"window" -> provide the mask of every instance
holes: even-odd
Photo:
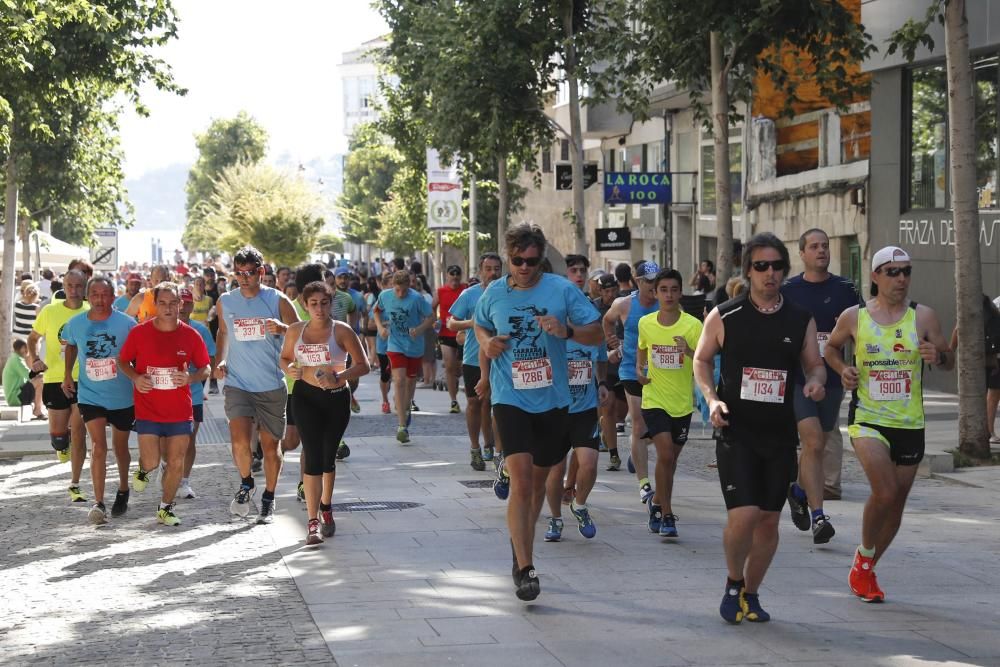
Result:
[[[563,138],[560,142],[560,160],[565,162],[570,160],[570,142]]]
[[[609,149],[605,151],[605,161],[604,170],[607,172],[613,172],[617,171],[616,166],[616,162],[615,158],[616,150],[614,149]]]
[[[976,132],[978,206],[982,209],[998,208],[997,186],[998,182],[998,109],[998,57],[994,55],[974,61],[976,108],[975,124]]]
[[[541,157],[542,173],[552,173],[552,152],[550,148],[544,148],[541,153]]]
[[[716,207],[714,149],[714,145],[709,144],[701,146],[701,204],[700,211],[702,215],[716,215]],[[742,143],[729,143],[730,171],[730,186],[732,205],[732,215],[739,215],[742,205]]]

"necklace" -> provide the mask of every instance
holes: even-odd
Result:
[[[780,309],[783,303],[783,297],[779,293],[779,298],[776,303],[772,306],[768,307],[763,307],[757,304],[751,299],[748,298],[757,310],[763,314],[770,314],[775,312]]]

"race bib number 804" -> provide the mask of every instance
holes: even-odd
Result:
[[[516,361],[512,365],[512,381],[514,389],[537,389],[549,387],[553,384],[552,366],[550,360],[546,358]]]
[[[787,382],[787,372],[783,370],[778,370],[743,367],[740,398],[744,400],[769,403],[783,403],[785,399],[785,393]]]

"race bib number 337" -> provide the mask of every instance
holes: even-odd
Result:
[[[239,341],[250,341],[263,340],[265,337],[264,323],[266,321],[262,318],[234,318],[233,323],[235,339]]]
[[[778,370],[744,367],[742,375],[740,398],[744,400],[769,403],[783,403],[785,399],[785,394],[787,382],[787,372],[783,370]]]
[[[549,387],[553,384],[552,365],[548,358],[516,361],[512,363],[512,380],[514,389],[537,389]]]

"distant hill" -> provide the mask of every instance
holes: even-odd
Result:
[[[191,164],[179,163],[147,172],[139,179],[126,180],[129,198],[135,207],[136,223],[134,230],[183,229],[186,217],[185,212],[185,202],[186,196],[184,188]]]

